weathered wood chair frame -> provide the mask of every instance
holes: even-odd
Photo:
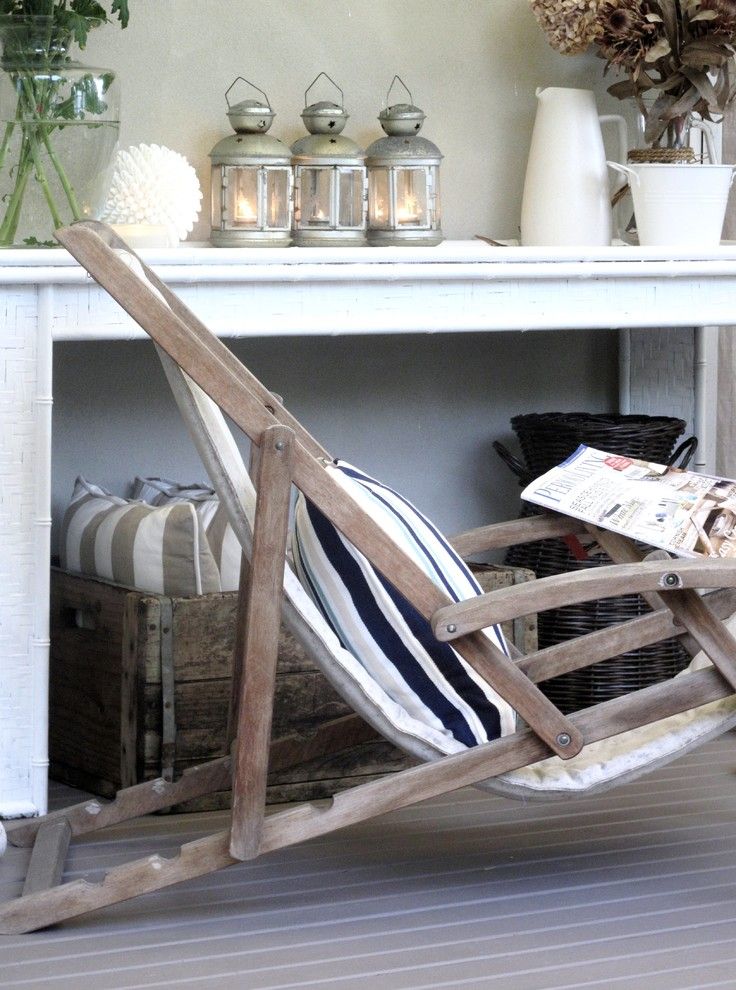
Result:
[[[0,906],[0,933],[9,934],[31,931],[140,894],[153,891],[539,761],[555,754],[567,760],[586,745],[736,693],[736,641],[721,620],[736,608],[736,562],[724,560],[642,560],[632,542],[594,528],[593,532],[617,564],[502,589],[456,604],[422,572],[324,470],[330,456],[147,266],[142,266],[153,292],[115,252],[130,249],[102,224],[84,222],[58,232],[59,240],[91,275],[248,436],[256,453],[257,499],[251,554],[241,583],[234,664],[230,756],[190,770],[175,782],[156,780],[129,787],[108,804],[92,800],[37,819],[6,823],[10,843],[34,848],[22,896]],[[266,773],[368,739],[376,732],[356,715],[327,724],[310,738],[270,740],[291,485],[301,490],[430,622],[439,641],[453,641],[455,648],[519,713],[529,727],[496,741],[410,768],[336,794],[329,803],[305,803],[266,815]],[[148,856],[110,870],[100,882],[60,882],[69,839],[227,787],[233,789],[231,828],[183,845],[175,857]],[[536,682],[674,635],[681,635],[693,654],[702,649],[714,665],[566,717],[537,689]],[[643,593],[655,609],[651,614],[521,658],[509,659],[479,632],[487,626],[549,608],[631,592]],[[487,526],[453,539],[455,548],[464,556],[518,543],[583,531],[576,521],[550,515]],[[704,598],[695,589],[723,589]]]

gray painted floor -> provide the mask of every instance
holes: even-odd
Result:
[[[522,805],[467,789],[227,871],[93,914],[44,933],[0,939],[0,986],[59,989],[172,987],[257,989],[334,987],[349,990],[401,990],[450,987],[556,990],[590,987],[678,990],[736,986],[736,740],[731,734],[652,776],[598,798],[578,802]],[[67,878],[88,875],[148,851],[173,852],[177,844],[224,826],[224,813],[150,818],[78,842],[70,857]],[[0,865],[0,898],[14,896],[27,853],[11,849]],[[58,789],[54,801],[68,801],[71,792]]]

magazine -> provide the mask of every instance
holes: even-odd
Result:
[[[683,557],[736,557],[736,481],[692,472],[612,454],[582,445],[564,462],[529,484],[522,493],[523,499],[548,509],[571,516]]]

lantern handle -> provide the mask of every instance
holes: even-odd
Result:
[[[315,78],[308,88],[305,91],[304,97],[305,101],[305,107],[308,106],[308,93],[323,75],[340,93],[340,106],[344,111],[344,93],[338,84],[325,72],[320,72]]]
[[[392,89],[397,81],[399,82],[409,96],[409,102],[413,105],[413,97],[411,92],[398,74],[395,74],[387,91],[385,99],[385,105],[389,106],[389,96]]]
[[[264,91],[248,80],[241,76],[238,76],[228,88],[225,93],[226,102],[229,110],[231,107],[228,97],[230,92],[234,87],[238,81],[242,81],[263,95],[270,111],[272,109],[267,95]]]

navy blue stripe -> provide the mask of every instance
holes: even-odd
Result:
[[[347,476],[361,483],[389,512],[406,525],[408,520],[389,501],[367,486],[366,481],[376,485],[398,498],[406,508],[423,522],[441,545],[449,558],[464,574],[473,590],[479,595],[483,594],[482,588],[462,560],[435,526],[402,495],[345,463],[338,462],[336,466]],[[429,549],[420,539],[415,529],[409,527],[417,544],[422,550],[445,589],[455,602],[460,601],[460,596],[447,580],[443,569]],[[508,656],[508,650],[504,635],[498,626],[493,626],[498,642],[504,653]]]
[[[305,500],[314,531],[331,564],[339,575],[361,620],[384,655],[395,667],[408,686],[454,737],[468,747],[476,746],[479,742],[464,716],[424,671],[379,607],[356,561],[346,548],[333,524],[309,501]],[[413,620],[414,625],[427,622],[414,610],[416,616]],[[404,601],[405,608],[410,611],[414,607]],[[343,642],[344,646],[349,649],[351,644]]]
[[[319,609],[330,628],[340,640],[344,648],[345,645],[341,638],[333,620],[322,603],[322,598],[317,588],[314,583],[305,563],[298,531],[298,524],[294,531],[296,553],[294,555],[294,562],[297,575],[302,585],[306,585],[309,594],[313,601],[318,605]]]
[[[441,643],[436,639],[428,622],[380,573],[376,572],[381,583],[414,636],[435,663],[440,674],[460,698],[473,709],[483,727],[487,740],[493,740],[502,735],[499,710],[485,694],[479,684],[469,676],[461,661],[459,656],[449,643]]]

